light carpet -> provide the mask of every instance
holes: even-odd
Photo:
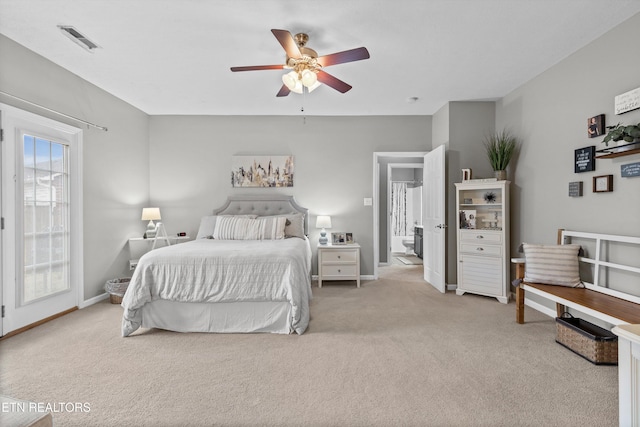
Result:
[[[104,301],[0,342],[0,394],[36,402],[86,402],[85,411],[54,412],[54,425],[59,426],[535,426],[614,426],[618,424],[617,366],[595,366],[556,343],[554,320],[529,309],[523,326],[515,322],[515,304],[502,305],[492,298],[470,295],[441,294],[421,280],[422,268],[413,266],[392,266],[380,269],[380,280],[364,282],[359,290],[350,282],[314,287],[310,327],[304,335],[231,334],[185,334],[149,329],[128,338],[120,338],[121,307]]]

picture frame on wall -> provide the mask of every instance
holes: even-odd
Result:
[[[574,152],[574,173],[579,173],[591,171],[595,171],[595,162],[596,146],[590,146],[577,149]]]
[[[346,234],[348,233],[342,232],[332,232],[331,235],[331,239],[332,245],[343,245],[347,244],[347,239]]]
[[[601,176],[593,176],[593,193],[608,192],[613,192],[613,175],[603,175]]]
[[[605,131],[605,117],[604,113],[599,115],[588,118],[587,127],[588,137],[591,138],[602,136]]]
[[[293,187],[294,169],[294,156],[289,155],[281,156],[257,156],[238,155],[232,156],[231,163],[231,183],[233,188],[245,188],[286,187]]]

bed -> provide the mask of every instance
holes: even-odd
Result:
[[[309,322],[309,302],[311,298],[311,248],[307,238],[308,226],[307,210],[296,203],[292,196],[233,196],[210,216],[203,217],[195,240],[150,251],[140,258],[123,299],[122,337],[128,336],[140,328],[156,328],[180,332],[202,332],[235,333],[263,332],[284,334],[305,332]]]

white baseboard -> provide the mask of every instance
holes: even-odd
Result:
[[[451,291],[455,291],[457,288],[457,284],[446,284],[446,290]]]
[[[533,301],[529,299],[525,298],[525,305],[530,307],[536,310],[553,318],[557,317],[557,315],[556,311],[552,309]]]
[[[88,300],[83,301],[79,306],[80,309],[82,309],[92,305],[109,298],[109,294],[105,292],[105,293],[99,295]]]

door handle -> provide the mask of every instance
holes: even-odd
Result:
[[[443,229],[449,227],[445,224],[439,224],[434,227],[436,228]]]

